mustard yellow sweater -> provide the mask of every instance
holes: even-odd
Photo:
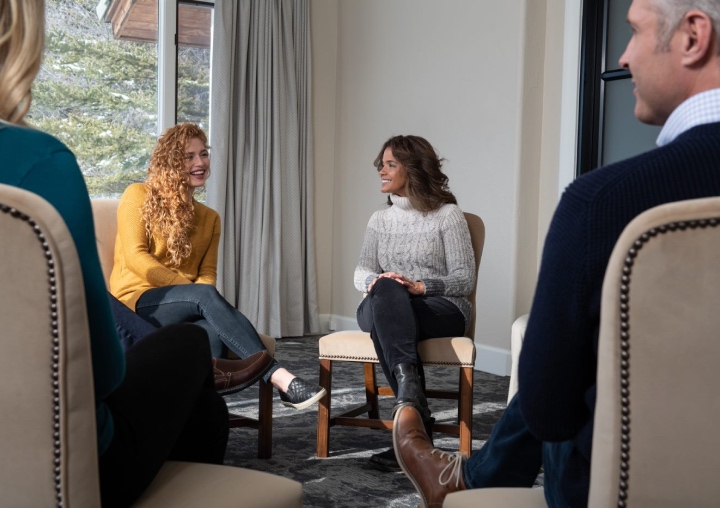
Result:
[[[147,192],[146,185],[138,183],[129,186],[121,198],[118,211],[118,233],[115,244],[114,265],[110,280],[110,290],[113,295],[133,310],[140,296],[148,289],[173,285],[200,283],[216,285],[218,251],[221,228],[219,215],[213,210],[194,200],[195,213],[190,238],[192,249],[191,256],[178,267],[171,267],[167,255],[166,239],[153,234],[152,241],[148,241],[144,222],[141,211]]]

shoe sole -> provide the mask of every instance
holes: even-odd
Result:
[[[395,467],[378,463],[368,459],[368,462],[372,468],[378,471],[386,472],[391,473],[398,473],[403,472],[399,465]]]
[[[218,395],[224,396],[236,393],[245,389],[251,386],[257,382],[269,371],[272,366],[272,362],[270,362],[267,367],[262,370],[257,376],[246,382],[232,387],[219,390],[217,390]]]
[[[385,452],[378,453],[380,454],[371,455],[368,460],[368,464],[374,469],[386,472],[402,472],[402,471],[396,459],[394,462],[389,458],[379,458],[378,456]],[[395,458],[394,448],[393,451],[392,457]]]
[[[281,399],[281,403],[285,406],[294,408],[298,410],[304,409],[318,402],[321,398],[325,396],[327,392],[323,387],[321,390],[311,397],[302,402],[298,403],[292,403]]]
[[[408,469],[398,451],[399,449],[397,431],[398,426],[397,421],[401,411],[400,411],[405,405],[399,405],[395,411],[393,422],[393,429],[392,433],[393,437],[393,448],[395,451],[395,456],[402,471],[405,475],[412,483],[419,495],[421,500],[420,508],[428,508],[428,503],[418,483]],[[412,407],[416,410],[414,406],[408,405],[408,407]]]

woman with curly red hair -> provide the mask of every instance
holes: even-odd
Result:
[[[242,359],[265,349],[255,329],[245,316],[227,302],[216,289],[217,261],[220,233],[220,217],[216,212],[193,198],[195,190],[205,185],[209,175],[209,155],[206,135],[196,124],[182,123],[168,129],[159,139],[151,156],[146,182],[130,185],[123,194],[118,211],[118,233],[115,250],[115,262],[110,281],[111,294],[155,326],[190,322],[203,327],[208,333],[214,357],[225,357],[229,348]],[[302,410],[318,401],[326,392],[321,388],[295,376],[274,361],[263,378],[278,388],[282,404]]]

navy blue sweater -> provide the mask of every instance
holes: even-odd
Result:
[[[595,393],[597,353],[602,282],[611,252],[624,227],[635,217],[647,209],[668,202],[720,195],[720,122],[693,127],[670,144],[624,161],[601,168],[579,178],[566,189],[554,215],[545,243],[539,276],[519,363],[519,395],[522,414],[531,432],[542,441],[559,441],[574,440],[575,446],[561,487],[570,506],[586,506],[587,502]]]

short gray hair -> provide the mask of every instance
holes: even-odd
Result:
[[[671,38],[679,26],[684,15],[691,10],[695,9],[706,13],[711,19],[716,38],[716,52],[720,52],[720,2],[717,0],[652,0],[652,4],[655,10],[658,14],[658,46],[663,49],[668,50]]]

